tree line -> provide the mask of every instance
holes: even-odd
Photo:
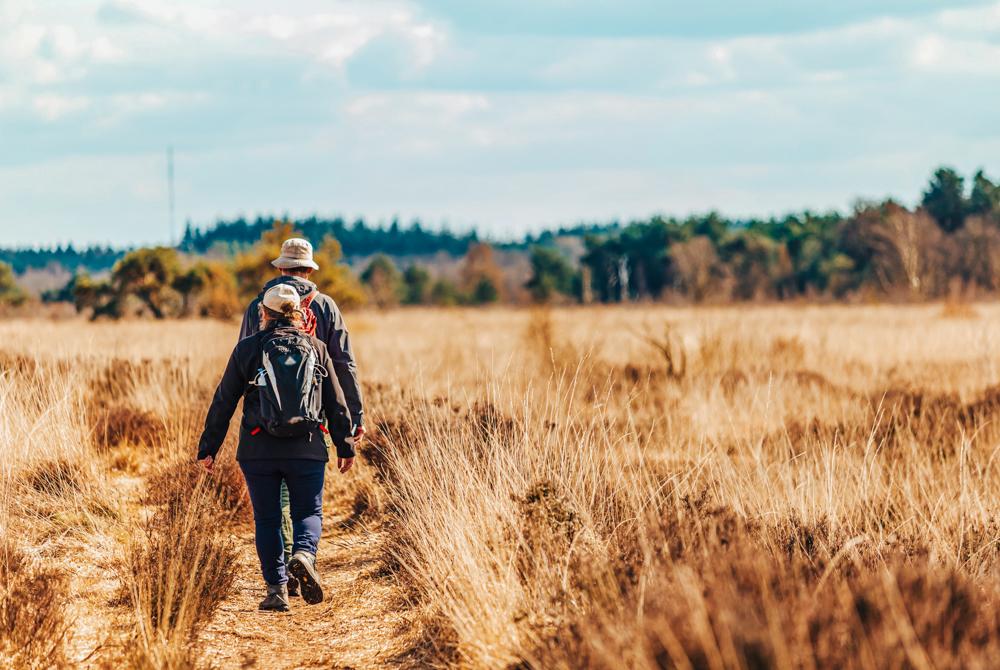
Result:
[[[30,269],[41,269],[54,265],[73,271],[79,269],[96,272],[110,269],[125,253],[121,250],[106,246],[97,245],[79,249],[72,244],[47,248],[0,248],[0,262],[10,266],[15,273],[20,274]]]
[[[774,299],[820,296],[839,298],[865,294],[914,299],[935,298],[955,290],[990,292],[1000,289],[1000,188],[980,171],[974,175],[970,188],[954,169],[940,168],[935,172],[922,197],[920,206],[911,210],[891,200],[858,203],[849,215],[804,213],[771,220],[728,221],[715,214],[679,220],[656,217],[631,224],[612,234],[584,236],[585,252],[580,261],[577,299],[607,302],[675,297],[692,301]],[[558,276],[566,287],[565,268],[559,268],[550,283]]]
[[[313,219],[291,222],[269,219],[225,223],[203,233],[189,228],[179,249],[160,247],[122,253],[105,279],[79,272],[63,289],[46,293],[45,300],[74,302],[81,311],[109,318],[144,312],[157,317],[192,315],[227,317],[236,313],[274,271],[270,264],[285,237],[305,236],[317,244],[318,285],[345,306],[368,304],[386,308],[402,304],[477,305],[499,302],[570,302],[783,300],[804,297],[839,299],[872,296],[906,299],[932,299],[952,292],[985,293],[1000,290],[1000,187],[979,170],[968,182],[952,168],[939,168],[925,188],[919,206],[909,209],[894,201],[859,202],[849,214],[804,212],[766,220],[731,220],[714,213],[680,219],[655,216],[626,224],[583,225],[546,232],[507,244],[484,243],[473,233],[463,236],[425,231],[417,225],[379,229]],[[27,300],[10,266],[0,263],[0,303],[17,304]],[[377,252],[356,275],[345,262],[340,235]],[[524,277],[513,277],[498,261],[497,254],[526,254],[530,269]],[[416,263],[411,256],[436,251],[459,258],[456,267]],[[200,252],[230,250],[211,261]]]
[[[394,219],[387,225],[375,225],[360,218],[350,223],[342,218],[325,219],[310,217],[294,221],[295,228],[307,239],[319,240],[333,236],[354,257],[366,257],[379,252],[399,256],[431,255],[441,253],[461,257],[471,245],[480,241],[475,230],[459,233],[445,229],[437,230],[426,228],[418,219],[405,225]],[[0,262],[10,265],[18,275],[27,270],[58,266],[73,272],[101,273],[110,270],[128,251],[104,245],[95,245],[82,248],[70,244],[44,248],[0,248]],[[251,221],[241,218],[229,221],[221,220],[203,230],[188,223],[176,249],[182,253],[228,257],[244,251],[253,246],[276,224],[288,218],[256,217]]]
[[[463,255],[470,245],[479,241],[475,230],[460,235],[446,229],[428,230],[417,220],[406,226],[394,219],[387,227],[370,225],[360,218],[349,224],[342,218],[324,219],[310,217],[294,221],[295,228],[306,238],[316,240],[333,237],[354,256],[368,256],[379,252],[398,256],[411,255],[429,255],[442,252],[456,256]],[[208,230],[202,231],[188,224],[179,246],[179,250],[190,253],[205,253],[211,251],[237,252],[253,245],[282,218],[258,217],[252,222],[242,218],[231,221],[220,221]]]
[[[192,316],[228,319],[240,314],[245,306],[277,272],[270,262],[280,254],[281,243],[289,237],[304,236],[294,223],[275,221],[253,245],[225,260],[212,260],[199,256],[182,254],[176,248],[160,247],[140,248],[127,253],[116,263],[107,277],[98,279],[86,273],[78,273],[63,288],[43,294],[43,300],[51,302],[73,302],[77,310],[94,318],[118,318],[147,315],[157,319]],[[412,264],[402,273],[388,256],[376,255],[358,277],[344,261],[340,241],[329,235],[319,241],[313,255],[320,268],[311,277],[321,291],[330,295],[343,307],[350,308],[370,303],[382,308],[404,304],[484,304],[500,300],[504,297],[502,272],[495,262],[492,246],[481,243],[472,243],[465,254],[457,279],[436,278],[423,266]],[[9,266],[0,265],[0,303],[5,300],[4,286],[9,286],[8,304],[21,304],[27,295],[17,287]]]

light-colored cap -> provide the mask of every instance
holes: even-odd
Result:
[[[280,269],[286,269],[302,267],[309,267],[315,270],[320,269],[313,259],[313,248],[310,242],[304,239],[298,238],[290,238],[283,243],[281,249],[281,255],[276,260],[272,261],[272,265]]]
[[[262,301],[263,305],[269,309],[283,314],[293,310],[301,308],[300,296],[296,290],[291,286],[287,284],[277,284],[265,292]]]

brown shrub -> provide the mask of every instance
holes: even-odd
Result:
[[[745,667],[895,667],[987,668],[1000,651],[1000,594],[924,557],[888,565],[856,543],[850,544],[826,522],[805,523],[793,519],[771,526],[748,522],[723,506],[711,505],[705,497],[680,499],[678,509],[665,517],[659,531],[647,541],[654,551],[624,550],[607,567],[598,559],[583,567],[590,573],[583,594],[592,604],[583,615],[564,621],[558,632],[525,660],[532,667],[574,668]]]
[[[95,471],[81,462],[62,458],[35,463],[20,476],[21,485],[27,490],[18,491],[14,499],[13,507],[37,520],[42,519],[63,530],[80,531],[91,529],[97,526],[101,520],[116,519],[120,517],[120,509],[115,506],[116,501],[100,483]]]
[[[97,403],[110,404],[130,396],[134,390],[156,384],[169,384],[172,388],[177,387],[185,380],[185,372],[190,362],[189,359],[113,358],[96,374],[91,387],[91,394]]]
[[[749,377],[744,371],[736,369],[728,369],[719,377],[719,386],[727,398],[732,398],[740,387],[747,385],[749,381]]]
[[[656,384],[661,384],[671,379],[667,371],[662,368],[633,363],[628,363],[621,369],[622,377],[632,385],[645,384],[651,385]]]
[[[943,304],[939,314],[940,318],[945,319],[954,319],[971,320],[980,318],[980,314],[973,305],[966,301],[949,299]]]
[[[79,462],[60,459],[51,461],[44,461],[36,464],[25,473],[23,477],[28,486],[36,492],[54,496],[60,496],[81,491],[88,480],[89,474]]]
[[[35,357],[18,354],[6,351],[0,351],[0,371],[9,372],[15,375],[20,376],[30,377],[35,375],[39,367],[39,361]]]
[[[803,369],[797,369],[789,372],[789,377],[797,384],[804,387],[811,387],[824,392],[834,395],[854,395],[851,391],[837,385],[832,382],[824,375],[813,370]]]
[[[390,475],[388,453],[391,444],[405,449],[415,445],[417,438],[416,433],[408,422],[399,422],[389,419],[378,421],[375,425],[374,430],[367,436],[361,447],[359,454],[366,465],[373,467],[380,476],[384,477]]]
[[[787,338],[779,337],[772,341],[769,353],[770,363],[776,367],[783,369],[794,369],[802,367],[805,357],[805,348],[801,340],[797,337]]]
[[[554,482],[546,480],[532,484],[518,502],[523,521],[522,526],[526,537],[529,550],[536,546],[543,537],[553,534],[559,535],[569,542],[580,531],[581,527],[578,513],[574,510],[565,496],[558,491],[558,487]]]
[[[92,407],[89,413],[95,444],[104,447],[112,447],[124,444],[151,446],[159,445],[164,438],[165,425],[162,419],[151,412],[138,409],[126,403],[119,402],[106,407]]]
[[[472,410],[474,425],[480,439],[484,442],[495,441],[501,443],[508,443],[514,441],[517,437],[517,424],[513,419],[507,416],[494,405],[488,401],[477,401]]]
[[[220,516],[223,520],[248,521],[252,519],[252,512],[244,478],[236,461],[231,459],[218,459],[211,474],[206,474],[202,466],[198,463],[191,461],[177,461],[162,467],[150,476],[144,494],[144,504],[160,507],[166,505],[174,504],[178,499],[195,496],[196,491],[204,489],[210,496],[213,501],[213,516]]]
[[[53,669],[69,667],[64,650],[64,644],[69,628],[65,618],[65,604],[67,581],[63,573],[56,570],[37,566],[7,539],[1,539],[0,544],[0,668]]]
[[[874,411],[882,413],[880,437],[892,442],[909,436],[921,444],[932,445],[940,457],[954,456],[956,446],[963,435],[968,436],[993,419],[1000,410],[1000,386],[984,389],[973,401],[963,403],[956,393],[932,393],[922,389],[894,388],[872,396],[870,401]]]

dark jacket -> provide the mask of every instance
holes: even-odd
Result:
[[[284,438],[275,437],[263,430],[256,430],[262,425],[259,419],[260,403],[257,387],[251,384],[261,366],[264,340],[272,336],[295,332],[293,327],[280,324],[241,340],[233,351],[209,408],[198,450],[198,459],[216,455],[226,436],[231,418],[241,397],[243,398],[243,417],[241,422],[237,460],[260,460],[285,458],[327,461],[329,457],[322,431],[317,429],[307,436]],[[351,422],[343,393],[335,377],[329,374],[324,376],[321,388],[323,407],[330,435],[340,458],[354,457]],[[329,371],[333,364],[325,344],[314,337],[310,337],[316,350],[318,363]]]
[[[333,368],[347,403],[350,414],[355,426],[360,426],[363,421],[362,396],[358,380],[355,360],[351,348],[349,333],[339,309],[333,299],[319,292],[311,303],[310,307],[316,317],[316,337],[326,345],[333,362]],[[305,296],[318,289],[314,283],[302,278],[293,276],[281,276],[270,281],[264,286],[258,297],[251,302],[244,315],[240,331],[240,339],[255,334],[260,328],[259,306],[264,293],[273,286],[284,283],[292,285],[298,292],[300,296]]]

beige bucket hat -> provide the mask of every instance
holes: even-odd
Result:
[[[299,294],[293,287],[288,284],[277,284],[265,292],[262,301],[264,306],[273,311],[281,313],[286,313],[296,309],[300,309],[301,303]]]
[[[271,263],[273,266],[280,269],[288,269],[302,267],[308,267],[318,271],[319,267],[313,259],[313,248],[310,242],[304,239],[298,238],[290,238],[283,243],[281,249],[281,255]]]

